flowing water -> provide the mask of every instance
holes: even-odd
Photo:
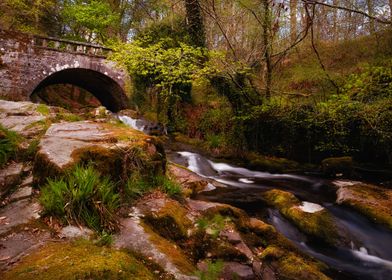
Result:
[[[226,188],[212,189],[199,195],[197,199],[226,203],[239,207],[247,211],[249,215],[263,218],[289,239],[301,250],[326,263],[332,268],[333,278],[338,279],[372,279],[377,280],[392,279],[392,232],[387,229],[373,223],[362,216],[344,207],[335,204],[336,191],[328,181],[315,177],[286,174],[273,174],[266,172],[254,171],[225,163],[216,162],[196,153],[185,151],[173,151],[168,153],[169,160],[185,166],[194,172],[201,176],[215,180],[227,186]],[[290,191],[303,201],[303,210],[309,212],[316,211],[324,207],[333,215],[339,227],[343,228],[348,240],[348,245],[337,248],[315,243],[302,233],[292,224],[283,217],[277,210],[266,207],[261,198],[261,193],[271,189],[278,189]],[[143,131],[143,122],[137,124],[137,120],[127,120],[126,124]]]

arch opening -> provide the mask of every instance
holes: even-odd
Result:
[[[31,98],[47,87],[54,85],[59,85],[64,84],[73,85],[89,92],[104,106],[109,110],[113,112],[117,112],[123,109],[126,109],[128,105],[128,98],[119,84],[111,78],[97,71],[81,68],[72,68],[59,71],[49,76],[40,82],[38,86],[34,89],[30,96],[30,100],[35,98]]]

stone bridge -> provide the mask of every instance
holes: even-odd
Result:
[[[18,101],[30,100],[30,96],[44,87],[55,84],[72,84],[85,89],[94,95],[105,106],[110,110],[115,112],[128,107],[128,99],[129,77],[125,71],[117,67],[113,62],[106,60],[106,56],[111,50],[102,46],[72,41],[2,30],[0,28],[0,98],[9,100]]]

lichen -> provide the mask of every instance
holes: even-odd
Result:
[[[21,262],[6,273],[2,279],[6,280],[10,279],[15,280],[21,279],[26,280],[30,279],[34,280],[71,279],[156,279],[157,277],[152,274],[144,264],[128,253],[109,248],[96,246],[87,241],[78,241],[73,243],[50,243],[42,248],[21,260]]]

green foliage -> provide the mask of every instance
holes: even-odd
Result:
[[[101,177],[99,173],[90,166],[85,167],[77,166],[67,175],[64,178],[55,180],[48,180],[47,185],[42,188],[40,199],[41,204],[43,205],[45,214],[52,215],[77,223],[82,223],[97,231],[107,230],[109,233],[117,229],[115,210],[119,207],[119,195],[115,193],[115,186],[107,177]]]
[[[166,177],[162,177],[158,179],[161,190],[166,193],[170,196],[176,196],[181,195],[182,191],[181,186],[175,182],[172,181]]]
[[[116,28],[116,24],[119,20],[119,15],[112,11],[109,3],[104,1],[90,0],[92,1],[83,1],[79,0],[74,2],[66,2],[62,11],[62,17],[65,22],[73,32],[67,36],[73,39],[83,41],[92,41],[94,40],[100,42],[105,41],[107,36],[105,33],[109,27]]]
[[[210,261],[207,261],[207,269],[204,271],[198,271],[196,272],[196,276],[199,277],[200,280],[218,280],[219,278],[219,276],[222,271],[224,267],[224,263],[222,260],[218,260],[214,262]]]
[[[230,221],[230,217],[224,217],[221,215],[217,214],[212,217],[207,217],[199,219],[196,223],[199,229],[205,230],[206,232],[214,238],[217,238],[222,230],[223,230],[226,224]]]
[[[17,154],[18,146],[21,140],[21,136],[20,136],[15,132],[9,130],[0,125],[0,167],[7,163],[9,159],[14,158],[15,158]]]
[[[366,67],[362,73],[358,74],[354,74],[350,76],[343,89],[352,99],[366,103],[371,103],[381,99],[388,98],[392,98],[392,66],[388,67]]]
[[[143,177],[139,174],[135,172],[128,180],[125,187],[125,193],[127,198],[134,199],[138,198],[150,191],[158,188],[162,191],[166,193],[170,196],[176,196],[181,195],[182,191],[180,185],[172,181],[165,176],[149,177]]]
[[[139,80],[149,81],[150,84],[158,89],[158,114],[162,123],[168,124],[170,118],[178,103],[189,91],[192,82],[196,82],[215,71],[214,67],[206,60],[206,56],[209,55],[205,49],[193,47],[178,41],[178,47],[171,47],[175,44],[172,38],[164,38],[154,44],[146,45],[144,41],[135,41],[131,44],[118,43],[113,45],[114,52],[110,58],[126,68],[131,76]]]

